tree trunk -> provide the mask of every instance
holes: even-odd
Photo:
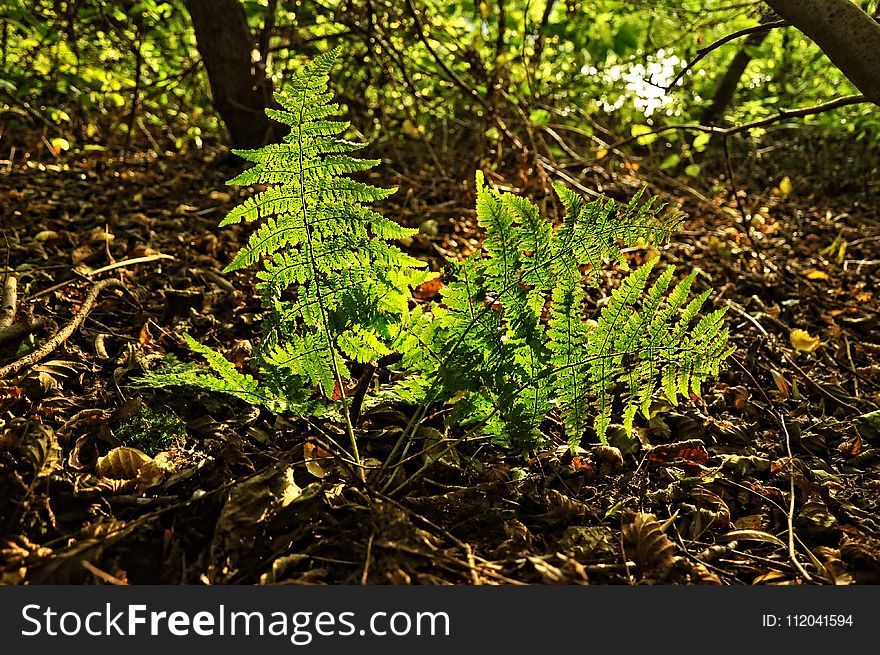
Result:
[[[849,0],[765,0],[770,7],[816,43],[829,58],[858,89],[871,101],[880,106],[880,25],[869,15]]]
[[[213,104],[229,131],[234,148],[255,148],[273,140],[274,124],[263,111],[271,101],[271,83],[266,78],[261,67],[252,62],[252,54],[257,44],[249,28],[244,10],[239,0],[185,0],[193,24],[198,50],[206,67],[213,98]]]

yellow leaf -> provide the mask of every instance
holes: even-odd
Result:
[[[69,141],[61,137],[56,137],[51,140],[51,146],[54,154],[58,154],[62,151],[66,151],[70,149],[70,145]]]
[[[43,230],[38,233],[34,236],[34,240],[38,242],[42,242],[56,239],[60,238],[60,233],[50,230]]]
[[[595,155],[596,159],[596,160],[600,160],[604,158],[608,155],[608,150],[604,148],[600,148],[602,149],[597,150]]]
[[[803,352],[811,353],[817,350],[821,344],[821,340],[817,337],[812,336],[806,331],[798,328],[791,331],[790,334],[790,339],[793,346],[796,350]]]
[[[784,176],[779,184],[779,190],[782,195],[789,195],[793,190],[793,186],[791,180],[789,176]]]
[[[830,279],[828,274],[822,271],[817,269],[812,268],[802,272],[806,277],[811,280],[825,280]]]

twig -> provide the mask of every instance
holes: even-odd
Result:
[[[17,301],[17,278],[13,275],[8,275],[5,281],[3,288],[2,299],[0,299],[0,329],[7,328],[12,325],[16,313]]]
[[[96,283],[89,291],[80,309],[73,318],[51,339],[38,349],[11,363],[0,368],[0,379],[6,378],[25,367],[37,362],[52,352],[69,338],[79,327],[95,305],[98,295],[104,290],[111,287],[124,288],[123,283],[115,279],[108,279]]]
[[[479,575],[476,565],[473,552],[471,545],[466,543],[465,546],[465,550],[473,584],[476,586],[482,585],[482,581]]]
[[[858,380],[859,374],[856,368],[852,357],[850,343],[845,333],[843,336],[848,360],[850,364],[851,370],[854,376],[853,384],[855,397],[858,399],[860,397]]]
[[[667,93],[672,90],[675,86],[684,76],[690,70],[710,53],[731,41],[752,34],[764,32],[774,28],[785,27],[791,25],[786,21],[778,21],[774,22],[761,24],[740,30],[724,37],[703,48],[696,51],[697,56],[682,69],[665,89]]]
[[[109,584],[117,586],[126,586],[128,583],[98,568],[87,560],[82,560],[81,565],[88,571],[100,579]]]
[[[157,254],[129,259],[116,262],[92,271],[87,274],[81,274],[85,279],[89,280],[94,276],[119,268],[164,259],[175,259],[173,256],[159,253]],[[71,278],[53,286],[38,292],[28,298],[30,301],[47,295],[55,291],[60,290],[76,280],[76,278]]]
[[[119,268],[162,259],[174,259],[174,257],[166,254],[159,253],[157,254],[119,261],[94,270],[88,273],[86,277],[91,277]]]
[[[372,555],[372,547],[375,535],[375,531],[370,534],[367,545],[365,559],[364,569],[361,578],[361,585],[367,585],[369,569]]]
[[[722,128],[694,123],[690,124],[670,125],[642,134],[625,139],[611,145],[607,150],[612,151],[644,137],[661,134],[670,131],[697,131],[725,137],[763,127],[788,118],[796,118],[830,111],[841,107],[872,102],[864,94],[858,94],[837,98],[831,101],[817,105],[795,109],[779,109],[776,115],[751,122],[726,128]]]
[[[789,461],[790,475],[790,500],[787,514],[788,526],[788,548],[790,560],[806,581],[813,582],[813,579],[797,559],[794,541],[794,531],[795,489],[793,463],[790,435],[785,422],[784,416],[780,415],[780,420],[786,440],[786,448]]]
[[[769,334],[763,326],[759,323],[757,319],[748,313],[742,306],[731,300],[726,301],[727,306],[751,322],[765,337],[769,338]]]

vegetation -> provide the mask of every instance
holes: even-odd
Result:
[[[389,0],[0,0],[0,545],[0,582],[330,583],[649,582],[746,584],[875,582],[880,580],[880,536],[876,524],[878,383],[878,116],[880,5],[876,0],[651,1]]]
[[[584,287],[597,283],[599,271],[608,260],[626,264],[617,244],[666,239],[681,219],[678,214],[636,197],[627,207],[602,199],[587,203],[561,184],[555,188],[566,211],[562,225],[554,230],[535,205],[515,195],[490,192],[477,174],[477,220],[486,233],[484,249],[455,267],[454,280],[443,291],[443,302],[409,311],[411,289],[438,277],[420,270],[425,265],[386,242],[415,234],[362,205],[394,193],[340,175],[369,169],[380,162],[340,154],[364,146],[337,138],[350,124],[325,119],[339,110],[327,89],[328,75],[338,49],[305,66],[275,98],[283,110],[266,109],[268,114],[293,128],[282,143],[234,153],[255,164],[228,183],[270,185],[231,211],[220,226],[246,221],[261,221],[225,271],[233,271],[262,262],[257,285],[265,307],[271,310],[256,357],[263,385],[221,355],[184,334],[188,344],[207,359],[209,371],[188,367],[147,376],[143,382],[156,387],[188,384],[303,416],[325,412],[303,392],[316,385],[325,400],[338,400],[350,440],[350,457],[361,466],[345,390],[351,364],[367,364],[395,354],[401,361],[398,399],[422,402],[418,417],[436,399],[457,400],[453,418],[462,425],[478,424],[499,442],[532,449],[548,441],[540,427],[551,406],[558,404],[570,447],[578,448],[592,412],[596,434],[604,443],[612,415],[612,387],[626,387],[622,422],[629,434],[638,409],[648,419],[658,379],[673,406],[679,394],[699,394],[700,386],[729,354],[723,309],[708,314],[691,327],[710,290],[686,304],[695,273],[680,281],[666,297],[675,269],[670,266],[646,291],[647,280],[658,259],[650,260],[621,282],[595,320],[584,317]],[[285,292],[295,285],[295,300],[284,299]],[[595,411],[587,410],[588,398],[595,398]]]

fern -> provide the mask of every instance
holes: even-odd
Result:
[[[275,97],[280,109],[269,109],[266,114],[292,128],[282,142],[254,150],[232,151],[254,165],[228,182],[234,185],[267,185],[266,189],[253,195],[229,213],[220,226],[249,221],[258,225],[228,266],[226,272],[254,266],[263,305],[272,312],[263,341],[255,356],[263,386],[252,376],[240,373],[221,354],[185,337],[191,350],[204,356],[208,369],[169,370],[147,376],[146,383],[154,385],[185,384],[294,412],[315,413],[315,402],[304,400],[298,389],[310,385],[318,388],[326,401],[343,394],[351,363],[370,362],[390,353],[389,345],[408,313],[411,288],[436,276],[423,270],[424,265],[389,243],[417,232],[400,226],[365,206],[392,194],[396,189],[383,189],[343,176],[377,166],[379,160],[354,158],[348,154],[366,145],[339,138],[350,123],[327,119],[340,111],[328,89],[328,74],[340,50],[336,49],[307,64]],[[357,458],[357,447],[349,424],[353,455]]]
[[[179,365],[147,375],[141,383],[155,386],[186,385],[227,394],[274,411],[303,415],[334,414],[345,421],[354,461],[360,461],[344,389],[356,365],[382,360],[395,375],[366,402],[394,401],[418,406],[404,435],[412,435],[430,407],[446,402],[450,423],[483,431],[497,442],[518,448],[532,448],[546,440],[546,417],[557,415],[572,448],[592,429],[601,441],[616,416],[630,432],[638,412],[648,416],[652,399],[661,391],[674,404],[680,395],[697,394],[730,353],[722,310],[700,315],[709,292],[691,298],[694,273],[673,284],[676,270],[670,265],[651,281],[659,262],[653,258],[622,279],[601,310],[590,310],[590,298],[610,263],[626,268],[622,246],[666,241],[682,221],[681,215],[638,193],[626,206],[606,199],[588,202],[562,185],[554,187],[565,211],[561,225],[553,226],[528,199],[489,189],[481,173],[477,173],[477,219],[485,234],[484,249],[461,262],[449,261],[440,303],[413,303],[412,288],[437,276],[391,243],[414,234],[367,206],[395,192],[346,177],[373,167],[379,162],[350,155],[365,145],[341,138],[349,123],[329,119],[340,111],[328,89],[328,74],[339,51],[335,50],[308,63],[276,96],[279,108],[266,112],[292,129],[281,143],[235,152],[254,165],[228,183],[263,187],[227,214],[221,225],[253,223],[250,237],[226,268],[227,273],[251,266],[268,317],[249,372],[243,372],[216,351],[184,335],[190,350],[203,357],[206,365]]]
[[[396,346],[404,348],[416,329],[422,342],[431,344],[431,352],[444,352],[444,361],[404,359],[408,372],[422,376],[426,402],[441,399],[454,402],[453,417],[464,424],[483,425],[483,430],[505,444],[534,446],[543,440],[541,425],[551,408],[556,405],[570,446],[578,445],[590,424],[602,442],[614,415],[615,399],[619,399],[621,420],[630,433],[637,412],[649,415],[651,400],[661,386],[673,404],[680,394],[699,393],[701,383],[718,372],[720,364],[729,354],[722,310],[707,315],[690,328],[708,294],[687,301],[695,275],[688,276],[667,293],[676,269],[669,267],[648,287],[649,279],[659,260],[651,260],[623,279],[593,321],[586,311],[586,289],[598,284],[599,272],[609,263],[626,264],[620,247],[650,240],[663,243],[679,225],[682,216],[638,194],[625,206],[603,199],[588,203],[562,185],[555,188],[566,212],[562,224],[555,228],[539,215],[537,207],[523,198],[486,189],[482,173],[477,173],[477,219],[486,232],[483,252],[470,257],[452,273],[432,325],[422,321],[406,326]]]

